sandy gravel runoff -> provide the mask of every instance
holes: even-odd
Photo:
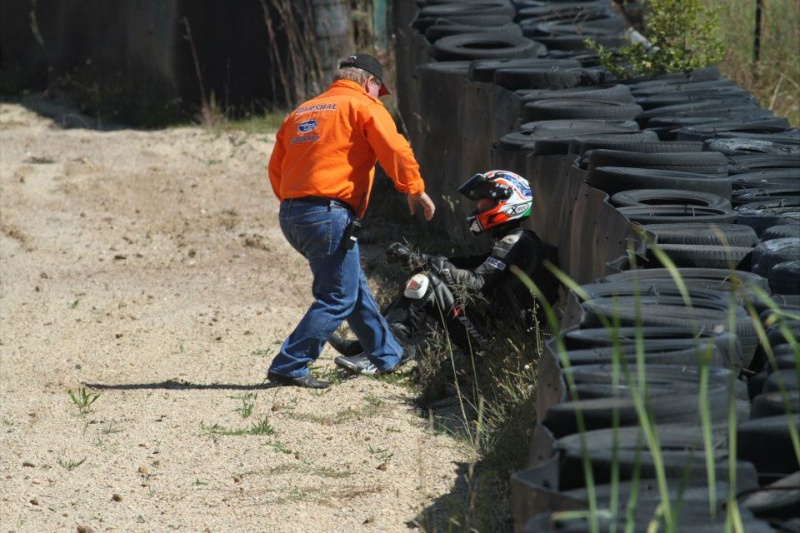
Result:
[[[274,137],[185,127],[153,132],[60,127],[72,115],[46,119],[29,106],[0,103],[0,532],[214,532],[243,531],[266,532],[409,531],[418,513],[446,514],[448,496],[471,457],[469,448],[452,435],[432,430],[427,418],[414,409],[412,392],[401,383],[364,378],[346,379],[324,392],[263,385],[270,357],[310,303],[310,280],[304,260],[287,245],[276,224],[277,202],[269,189],[265,169]],[[316,371],[335,372],[332,352],[325,351]]]

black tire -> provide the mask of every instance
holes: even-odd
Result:
[[[800,391],[789,391],[786,396],[779,392],[762,393],[754,397],[751,406],[751,419],[765,418],[772,416],[786,416],[786,414],[800,414]]]
[[[777,131],[781,131],[786,128],[784,119],[775,117],[768,111],[759,110],[732,114],[727,114],[724,119],[722,116],[710,117],[705,115],[699,116],[687,116],[677,115],[654,117],[648,121],[646,129],[656,131],[663,140],[677,140],[701,142],[717,135],[714,126],[718,126],[724,130],[729,130],[739,128],[751,129],[756,128],[773,128]]]
[[[611,195],[625,190],[638,189],[684,189],[715,194],[730,201],[731,197],[731,184],[726,178],[705,174],[672,170],[626,167],[602,166],[589,170],[587,180],[588,184]]]
[[[442,38],[436,41],[433,46],[433,56],[440,61],[511,58],[536,57],[545,51],[541,44],[526,38],[500,32],[479,32],[474,33],[454,35]]]
[[[734,329],[732,332],[741,338],[746,367],[750,364],[759,341],[753,324],[744,308],[706,301],[696,302],[692,309],[688,309],[680,298],[620,297],[616,298],[599,298],[580,304],[583,311],[582,327],[599,327],[606,321],[612,323],[618,322],[620,326],[634,326],[638,324],[649,326],[673,326],[699,329],[710,328],[720,331],[728,331],[732,321]]]
[[[747,247],[751,249],[758,243],[758,237],[752,228],[735,224],[706,224],[691,222],[687,223],[661,224],[646,224],[643,229],[654,234],[659,245],[669,244],[682,245],[702,245]]]
[[[730,283],[756,288],[762,291],[769,291],[767,279],[753,273],[745,271],[726,269],[694,268],[682,268],[679,273],[683,279],[689,282],[699,281],[708,283],[710,288],[718,283]],[[650,268],[646,269],[631,270],[609,275],[602,279],[607,281],[646,280],[673,280],[672,272],[665,268]]]
[[[596,18],[589,21],[583,21],[578,24],[562,21],[542,22],[529,29],[534,37],[541,36],[580,36],[587,37],[608,36],[620,33],[624,28],[620,18],[612,13],[607,16],[602,19]]]
[[[500,15],[514,18],[516,14],[516,8],[510,3],[504,0],[482,0],[479,2],[468,2],[433,4],[422,6],[418,13],[419,18],[449,18],[455,16],[467,16],[473,18],[476,24],[486,20],[487,17]]]
[[[727,268],[738,269],[747,264],[753,247],[731,246],[685,245],[663,244],[657,245],[678,268],[707,268],[722,269]],[[648,254],[649,260],[656,264],[660,264],[659,258],[654,254]]]
[[[766,278],[769,279],[769,288],[776,294],[800,294],[800,260],[786,261],[773,266]]]
[[[744,209],[741,208],[737,209],[738,216],[737,223],[751,226],[759,236],[769,227],[779,225],[800,225],[800,208],[794,207],[788,207],[784,208]]]
[[[758,109],[758,104],[746,104],[737,99],[704,99],[685,103],[651,109],[642,112],[638,119],[641,126],[646,127],[651,119],[660,116],[723,116],[730,112],[740,112]]]
[[[800,238],[795,238],[789,237],[787,238],[775,239],[763,242],[757,245],[753,252],[753,272],[769,279],[769,275],[773,267],[777,264],[792,261],[800,257]]]
[[[576,134],[569,135],[550,140],[544,140],[538,144],[537,148],[533,153],[540,154],[569,154],[577,138]],[[630,145],[643,144],[650,139],[648,132],[641,132],[631,131],[630,133],[610,134],[598,134],[606,138],[611,137],[618,139],[628,138],[630,142],[626,143]]]
[[[580,291],[590,299],[614,297],[652,296],[681,299],[683,296],[676,284],[671,281],[652,281],[635,283],[627,282],[605,282],[580,285]],[[687,288],[687,292],[690,302],[714,302],[725,306],[728,302],[728,296],[717,291],[695,288]]]
[[[656,94],[644,96],[640,95],[636,96],[636,102],[646,110],[711,98],[717,99],[726,98],[738,98],[744,101],[755,101],[749,92],[742,88],[734,85],[728,85],[700,91],[693,91],[681,90],[669,92],[663,92]]]
[[[744,189],[733,192],[732,202],[737,205],[744,205],[761,202],[764,202],[763,207],[779,207],[795,205],[800,205],[800,185],[794,187],[778,184],[752,189]]]
[[[729,179],[734,189],[755,189],[772,187],[777,186],[788,187],[792,187],[797,185],[798,170],[793,168],[768,168],[744,173],[740,173],[730,176]]]
[[[741,270],[731,270],[727,268],[707,268],[685,267],[680,268],[677,273],[685,287],[716,291],[728,298],[732,297],[737,304],[746,308],[750,305],[757,307],[763,304],[762,300],[765,294],[769,294],[768,280],[750,272]],[[601,282],[625,281],[629,283],[634,282],[641,284],[658,283],[675,285],[676,281],[672,277],[672,272],[665,268],[647,268],[613,274],[601,279]],[[718,235],[712,232],[713,237],[708,237],[709,241],[715,238],[719,239]],[[682,241],[679,245],[686,246]],[[692,237],[686,236],[688,241]],[[711,246],[720,246],[712,243]],[[708,243],[701,246],[709,246]],[[665,225],[669,227],[674,225]],[[706,239],[697,239],[701,241]]]
[[[663,74],[653,77],[632,78],[625,81],[631,86],[632,93],[645,88],[668,85],[673,87],[673,88],[682,84],[714,81],[720,79],[720,72],[718,66],[714,65],[697,69],[690,72],[679,72]]]
[[[521,30],[517,24],[509,23],[497,26],[493,25],[486,26],[445,23],[443,24],[434,24],[428,27],[425,31],[425,37],[430,43],[434,43],[438,40],[444,37],[468,33],[490,32],[501,33],[505,33],[518,36],[522,36]],[[485,81],[491,81],[491,77],[490,79]]]
[[[703,207],[731,211],[732,207],[731,202],[715,194],[678,189],[636,189],[617,193],[610,197],[610,203],[617,207],[677,205]]]
[[[590,50],[585,37],[580,35],[552,35],[548,36],[535,36],[536,40],[546,46],[548,50],[556,50],[577,52]],[[630,42],[622,35],[598,35],[593,38],[596,43],[606,48],[618,48]],[[525,27],[522,34],[526,34]]]
[[[657,82],[645,83],[631,84],[630,87],[632,94],[637,97],[644,97],[665,94],[671,94],[676,92],[704,94],[718,90],[738,87],[730,78],[720,78],[719,79],[702,81],[670,83]]]
[[[652,454],[632,449],[623,450],[618,452],[610,448],[592,447],[588,453],[595,483],[607,484],[611,482],[614,472],[623,482],[634,478],[655,479],[657,472]],[[708,479],[704,450],[690,451],[663,450],[660,455],[660,461],[665,477],[676,484],[681,483],[695,486],[707,483]],[[567,490],[584,487],[586,475],[583,470],[584,455],[581,450],[563,452],[560,467],[559,485],[562,490]],[[736,490],[744,492],[756,489],[758,484],[757,468],[745,460],[736,461],[735,474]],[[704,514],[698,511],[692,520],[684,520],[678,531],[689,531],[693,533],[710,533],[724,530],[724,520],[711,526],[698,518],[702,515],[707,522],[708,505]],[[715,479],[726,480],[729,474],[727,462],[718,460],[714,462]],[[747,533],[770,531],[768,524],[763,524],[763,529],[748,527]],[[648,531],[648,522],[644,518],[635,531]],[[548,531],[574,531],[572,530],[558,529]],[[682,506],[679,515],[685,511]],[[602,531],[613,531],[613,529],[606,529]]]
[[[573,393],[578,395],[579,401],[569,400],[551,405],[545,412],[542,423],[557,439],[578,433],[577,412],[581,411],[587,431],[614,427],[616,414],[620,427],[637,426],[640,422],[633,400],[629,396],[631,389],[621,375],[622,384],[615,387],[611,385],[611,375],[608,371],[607,382],[578,383],[571,393],[567,394],[567,398],[573,398]],[[697,368],[655,364],[646,366],[646,378],[651,418],[656,424],[687,423],[699,425],[698,396]],[[709,393],[706,397],[714,420],[724,420],[729,400],[744,393],[733,393],[729,385],[712,378],[709,383]],[[568,373],[574,377],[593,372],[594,367],[608,367],[612,365],[588,365],[570,368]],[[729,370],[711,367],[707,369],[710,374],[728,379],[735,374]],[[740,399],[738,403],[746,416],[749,412],[749,405]],[[632,376],[638,375],[635,369],[629,369]]]
[[[741,116],[737,119],[721,120],[704,125],[686,126],[675,131],[675,139],[680,140],[690,140],[694,141],[703,140],[719,136],[722,132],[774,133],[781,133],[791,126],[789,122],[785,117],[775,117],[767,110],[757,111],[737,112]],[[718,116],[722,116],[721,112]]]
[[[469,68],[469,78],[475,81],[493,82],[496,71],[503,69],[557,68],[561,69],[576,68],[580,68],[581,64],[577,61],[561,60],[537,57],[537,58],[483,59],[472,61]]]
[[[488,13],[478,16],[473,13],[455,13],[444,16],[422,16],[420,11],[410,26],[418,30],[421,34],[425,34],[428,28],[434,25],[441,24],[451,24],[474,25],[483,23],[488,26],[502,26],[513,23],[513,17],[505,14],[492,13]]]
[[[800,370],[796,365],[791,368],[788,368],[771,371],[764,382],[763,393],[772,393],[785,391],[792,392],[796,392],[800,391],[800,384],[798,378],[798,374]]]
[[[585,99],[550,99],[532,102],[525,105],[523,109],[523,118],[527,120],[580,119],[631,120],[635,118],[641,111],[641,107],[635,104],[621,102]]]
[[[697,349],[707,350],[712,346],[723,354],[724,358],[734,366],[740,367],[743,361],[741,343],[737,336],[722,332],[717,332],[706,330],[697,332],[693,329],[682,327],[622,327],[609,330],[605,328],[571,328],[563,332],[560,339],[548,342],[545,346],[555,354],[557,350],[556,346],[558,341],[562,342],[568,351],[585,350],[618,346],[626,347],[635,346],[638,336],[641,336],[646,346],[674,346],[676,342],[692,341]]]
[[[729,170],[730,175],[754,172],[752,171],[756,170],[780,167],[797,169],[800,165],[800,154],[771,154],[767,155],[761,154],[747,154],[745,155],[735,155],[729,156],[730,163]]]
[[[761,240],[764,241],[781,238],[794,237],[800,237],[800,225],[776,225],[768,228],[761,234]]]
[[[646,153],[599,149],[592,151],[588,158],[588,169],[590,173],[595,167],[616,166],[655,169],[673,170],[721,176],[727,176],[728,161],[722,154],[711,152]]]
[[[728,155],[736,155],[757,153],[768,154],[791,154],[800,153],[800,145],[792,145],[771,141],[743,138],[727,138],[723,139],[707,139],[705,142],[706,149],[710,151],[716,151]]]
[[[520,90],[517,94],[520,98],[523,104],[535,101],[554,99],[587,99],[622,102],[625,103],[635,103],[628,87],[621,84],[611,86],[601,87],[586,86],[569,89],[557,90],[538,89]],[[559,60],[561,64],[559,68],[577,68],[581,67],[580,62],[573,60]],[[568,63],[577,63],[573,66],[567,66]]]
[[[547,89],[551,90],[576,88],[582,86],[596,86],[602,84],[605,79],[605,72],[583,68],[566,68],[562,69],[544,68],[532,68],[521,67],[517,68],[504,68],[496,70],[493,77],[494,83],[513,91],[528,89]]]
[[[515,4],[518,10],[517,19],[522,26],[531,32],[539,22],[552,21],[581,21],[594,16],[608,14],[608,8],[600,2],[595,1],[571,2],[549,2],[545,5],[539,0],[528,3],[516,0]]]
[[[647,136],[651,138],[638,142],[633,142],[637,139],[626,139],[622,138],[610,139],[605,139],[598,137],[594,139],[584,138],[580,138],[581,145],[572,151],[583,156],[588,150],[603,149],[618,151],[649,153],[663,153],[678,152],[682,153],[695,152],[702,152],[702,143],[694,143],[671,141],[661,141],[655,132],[645,130],[640,133],[641,136]],[[575,143],[579,142],[578,138]]]
[[[695,339],[683,339],[678,341],[666,342],[644,342],[642,358],[649,364],[685,365],[687,366],[698,365],[701,360],[711,366],[741,369],[740,363],[728,361],[725,355],[716,346],[706,347],[697,347]],[[569,360],[571,366],[606,364],[621,362],[627,365],[635,365],[637,361],[637,347],[633,345],[626,345],[621,347],[598,347],[581,350],[573,350],[565,352],[562,356]]]
[[[546,121],[542,123],[529,123],[523,124],[522,129],[502,136],[497,143],[500,148],[508,150],[535,150],[539,142],[557,139],[571,138],[578,134],[605,132],[613,133],[634,132],[636,127],[635,123],[590,121]]]
[[[695,222],[705,224],[726,224],[733,223],[737,218],[736,212],[730,209],[723,209],[707,207],[700,207],[689,205],[646,205],[640,206],[619,207],[618,211],[629,220],[641,224],[669,224]]]
[[[756,467],[762,484],[773,482],[800,469],[792,441],[791,428],[787,421],[787,415],[782,415],[751,420],[740,423],[737,429],[737,459],[750,462]],[[796,429],[800,425],[800,415],[791,415]]]

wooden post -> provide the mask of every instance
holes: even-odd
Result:
[[[755,22],[754,45],[754,62],[758,63],[760,59],[761,35],[761,22],[762,16],[763,0],[756,0]]]

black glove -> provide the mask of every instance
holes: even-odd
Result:
[[[387,262],[395,264],[407,264],[412,253],[409,248],[398,242],[394,242],[386,249]]]
[[[406,246],[397,242],[390,245],[386,250],[387,260],[389,263],[398,264],[402,267],[408,270],[414,270],[425,264],[427,256],[426,254],[420,254],[413,252]]]

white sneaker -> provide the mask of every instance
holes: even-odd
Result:
[[[379,375],[381,373],[375,365],[370,362],[366,355],[362,354],[350,356],[339,356],[334,359],[335,364],[347,370],[357,374],[371,376]]]

